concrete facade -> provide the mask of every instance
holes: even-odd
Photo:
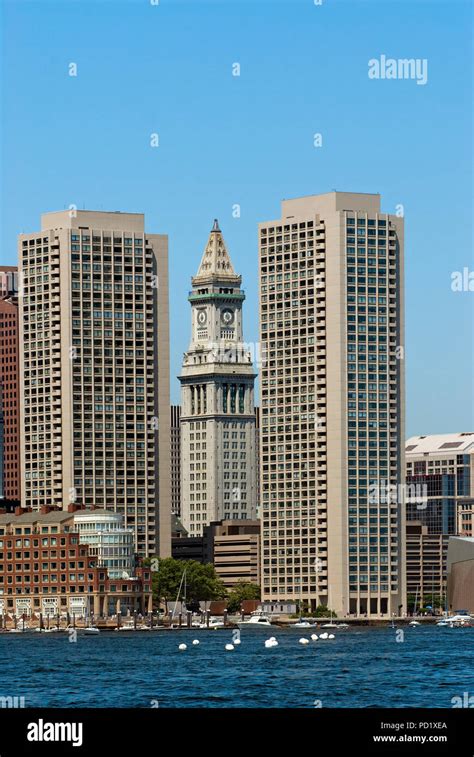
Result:
[[[371,487],[381,488],[384,482],[400,483],[404,474],[404,354],[403,219],[380,211],[380,195],[333,192],[283,201],[281,219],[259,223],[260,333],[261,349],[266,355],[261,381],[262,597],[269,602],[300,600],[312,607],[325,603],[340,614],[377,616],[398,613],[405,601],[404,554],[405,524],[403,502],[369,501]]]
[[[216,572],[223,582],[226,588],[230,589],[240,582],[260,584],[260,521],[248,521],[230,520],[215,525],[213,536],[213,561]]]
[[[69,503],[95,505],[120,512],[126,527],[132,528],[139,555],[170,554],[169,336],[167,236],[145,233],[143,214],[80,211],[43,214],[40,232],[19,236],[19,255],[24,295],[20,299],[21,399],[23,502],[26,507],[56,506],[67,508]]]
[[[466,537],[450,537],[448,549],[448,606],[450,611],[466,610],[474,615],[474,538]]]

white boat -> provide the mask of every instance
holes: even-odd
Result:
[[[417,620],[413,620],[409,622],[409,625],[414,627],[417,626],[421,625],[420,622],[416,621]]]
[[[209,624],[208,626],[206,622],[200,624],[200,628],[204,629],[208,628],[211,629],[224,628],[225,626],[224,622],[220,618],[214,617],[210,617],[209,620]]]
[[[16,628],[12,628],[9,632],[18,633],[25,633],[30,632],[34,629],[31,629],[29,625],[25,622],[20,620],[17,624]]]
[[[459,614],[457,615],[444,617],[444,618],[436,623],[436,626],[443,627],[451,627],[449,628],[458,627],[471,627],[471,619],[469,615],[463,615]]]
[[[145,625],[144,623],[138,623],[135,627],[135,622],[132,620],[128,620],[123,624],[119,627],[114,630],[118,631],[125,632],[133,631],[131,632],[138,631],[151,631],[150,627]]]
[[[315,623],[310,623],[310,622],[306,620],[301,619],[297,622],[289,625],[288,628],[293,629],[315,628],[318,625]]]
[[[86,635],[96,635],[100,633],[100,629],[94,626],[91,625],[84,628],[83,633]]]
[[[256,611],[252,612],[250,618],[247,620],[238,622],[237,624],[239,629],[257,629],[261,628],[264,629],[272,626],[271,625],[270,618],[262,611]]]

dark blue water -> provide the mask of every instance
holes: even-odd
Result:
[[[298,642],[302,632],[288,631],[242,631],[242,644],[230,652],[224,650],[225,644],[232,641],[232,630],[134,633],[102,633],[95,637],[79,636],[76,644],[69,642],[67,634],[0,635],[0,696],[24,696],[26,707],[169,707],[427,707],[452,708],[451,698],[474,692],[473,654],[474,646],[474,628],[456,629],[429,627],[405,628],[403,643],[395,641],[397,631],[389,628],[361,628],[337,632],[335,641],[318,641],[302,647]],[[280,643],[277,648],[265,649],[263,640],[274,634]],[[188,643],[187,652],[178,651],[178,643]],[[194,638],[201,640],[199,646],[191,646]]]

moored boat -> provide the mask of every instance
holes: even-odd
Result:
[[[241,621],[237,623],[239,629],[263,629],[271,627],[271,623],[270,619],[267,614],[260,610],[252,612],[250,618],[247,620]]]
[[[472,618],[468,615],[458,614],[451,616],[446,616],[441,620],[436,623],[436,626],[441,627],[459,628],[460,627],[472,627]]]
[[[288,627],[290,629],[296,629],[294,630],[302,629],[315,628],[317,627],[317,623],[312,623],[307,620],[301,619],[298,622],[290,624]]]
[[[200,624],[199,628],[203,629],[210,628],[208,629],[213,629],[224,628],[225,626],[224,622],[220,618],[214,617],[210,617],[209,620],[209,625],[205,622]]]

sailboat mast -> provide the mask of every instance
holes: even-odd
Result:
[[[173,611],[171,620],[173,620],[176,612],[177,605],[181,591],[182,585],[186,575],[186,570],[184,570],[183,573],[178,590],[178,592],[176,600]]]

